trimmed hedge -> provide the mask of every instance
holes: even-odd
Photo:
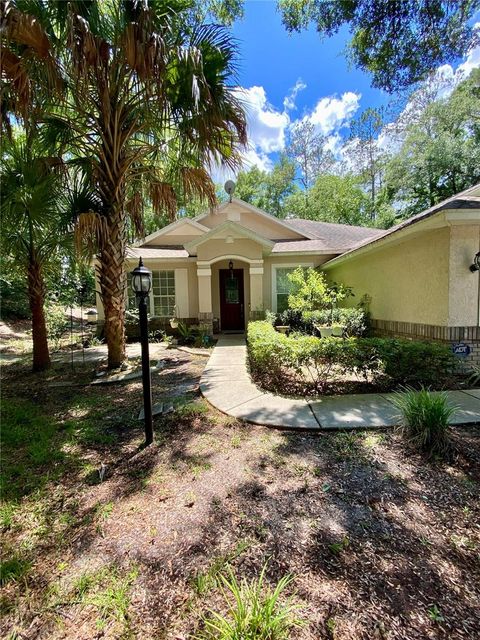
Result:
[[[441,387],[452,376],[456,362],[449,348],[437,343],[412,341],[388,338],[320,338],[298,334],[287,336],[276,331],[267,320],[249,323],[247,336],[250,364],[253,374],[271,380],[274,387],[278,388],[293,375],[303,377],[307,371],[317,387],[323,387],[340,376],[353,373],[370,383],[382,379],[391,389],[400,385]]]

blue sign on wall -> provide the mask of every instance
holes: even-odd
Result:
[[[468,344],[460,342],[461,343],[453,343],[452,346],[452,350],[454,354],[458,357],[462,357],[460,358],[467,357],[471,352],[471,348]]]

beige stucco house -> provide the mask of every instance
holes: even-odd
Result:
[[[386,231],[369,228],[296,219],[281,220],[242,201],[234,198],[214,211],[192,219],[184,217],[128,248],[127,273],[136,266],[140,256],[153,274],[153,287],[150,299],[150,315],[165,323],[174,316],[191,323],[200,323],[215,331],[243,330],[249,319],[261,317],[266,309],[281,310],[287,305],[289,281],[286,274],[298,265],[320,267],[330,280],[347,284],[356,292],[350,303],[356,303],[366,294],[371,300],[370,309],[376,333],[459,342],[469,340],[470,348],[478,351],[480,338],[479,319],[480,314],[479,273],[470,270],[475,254],[480,251],[480,184]],[[100,322],[103,311],[98,300]]]
[[[480,271],[470,269],[480,249],[480,184],[471,188],[432,207],[385,231],[380,235],[360,243],[352,249],[328,261],[322,268],[330,280],[346,283],[354,289],[357,297],[367,294],[371,300],[370,309],[374,331],[380,335],[403,336],[416,339],[432,339],[451,344],[458,355],[468,361],[480,362]]]

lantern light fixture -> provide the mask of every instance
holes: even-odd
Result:
[[[144,266],[142,258],[140,256],[139,264],[131,273],[132,277],[132,281],[131,283],[132,289],[136,295],[138,297],[142,298],[147,296],[150,292],[152,285],[152,274],[150,270]]]

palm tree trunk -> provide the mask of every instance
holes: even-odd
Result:
[[[28,269],[28,293],[30,309],[32,314],[33,363],[33,372],[42,371],[48,369],[51,363],[48,346],[46,325],[44,309],[45,295],[45,285],[41,266],[35,258],[31,258]]]
[[[100,253],[98,271],[101,296],[104,308],[105,318],[104,331],[108,349],[108,368],[118,368],[126,358],[125,343],[125,294],[126,284],[125,261],[126,237],[126,224],[121,206],[117,204],[108,219],[108,235]]]

